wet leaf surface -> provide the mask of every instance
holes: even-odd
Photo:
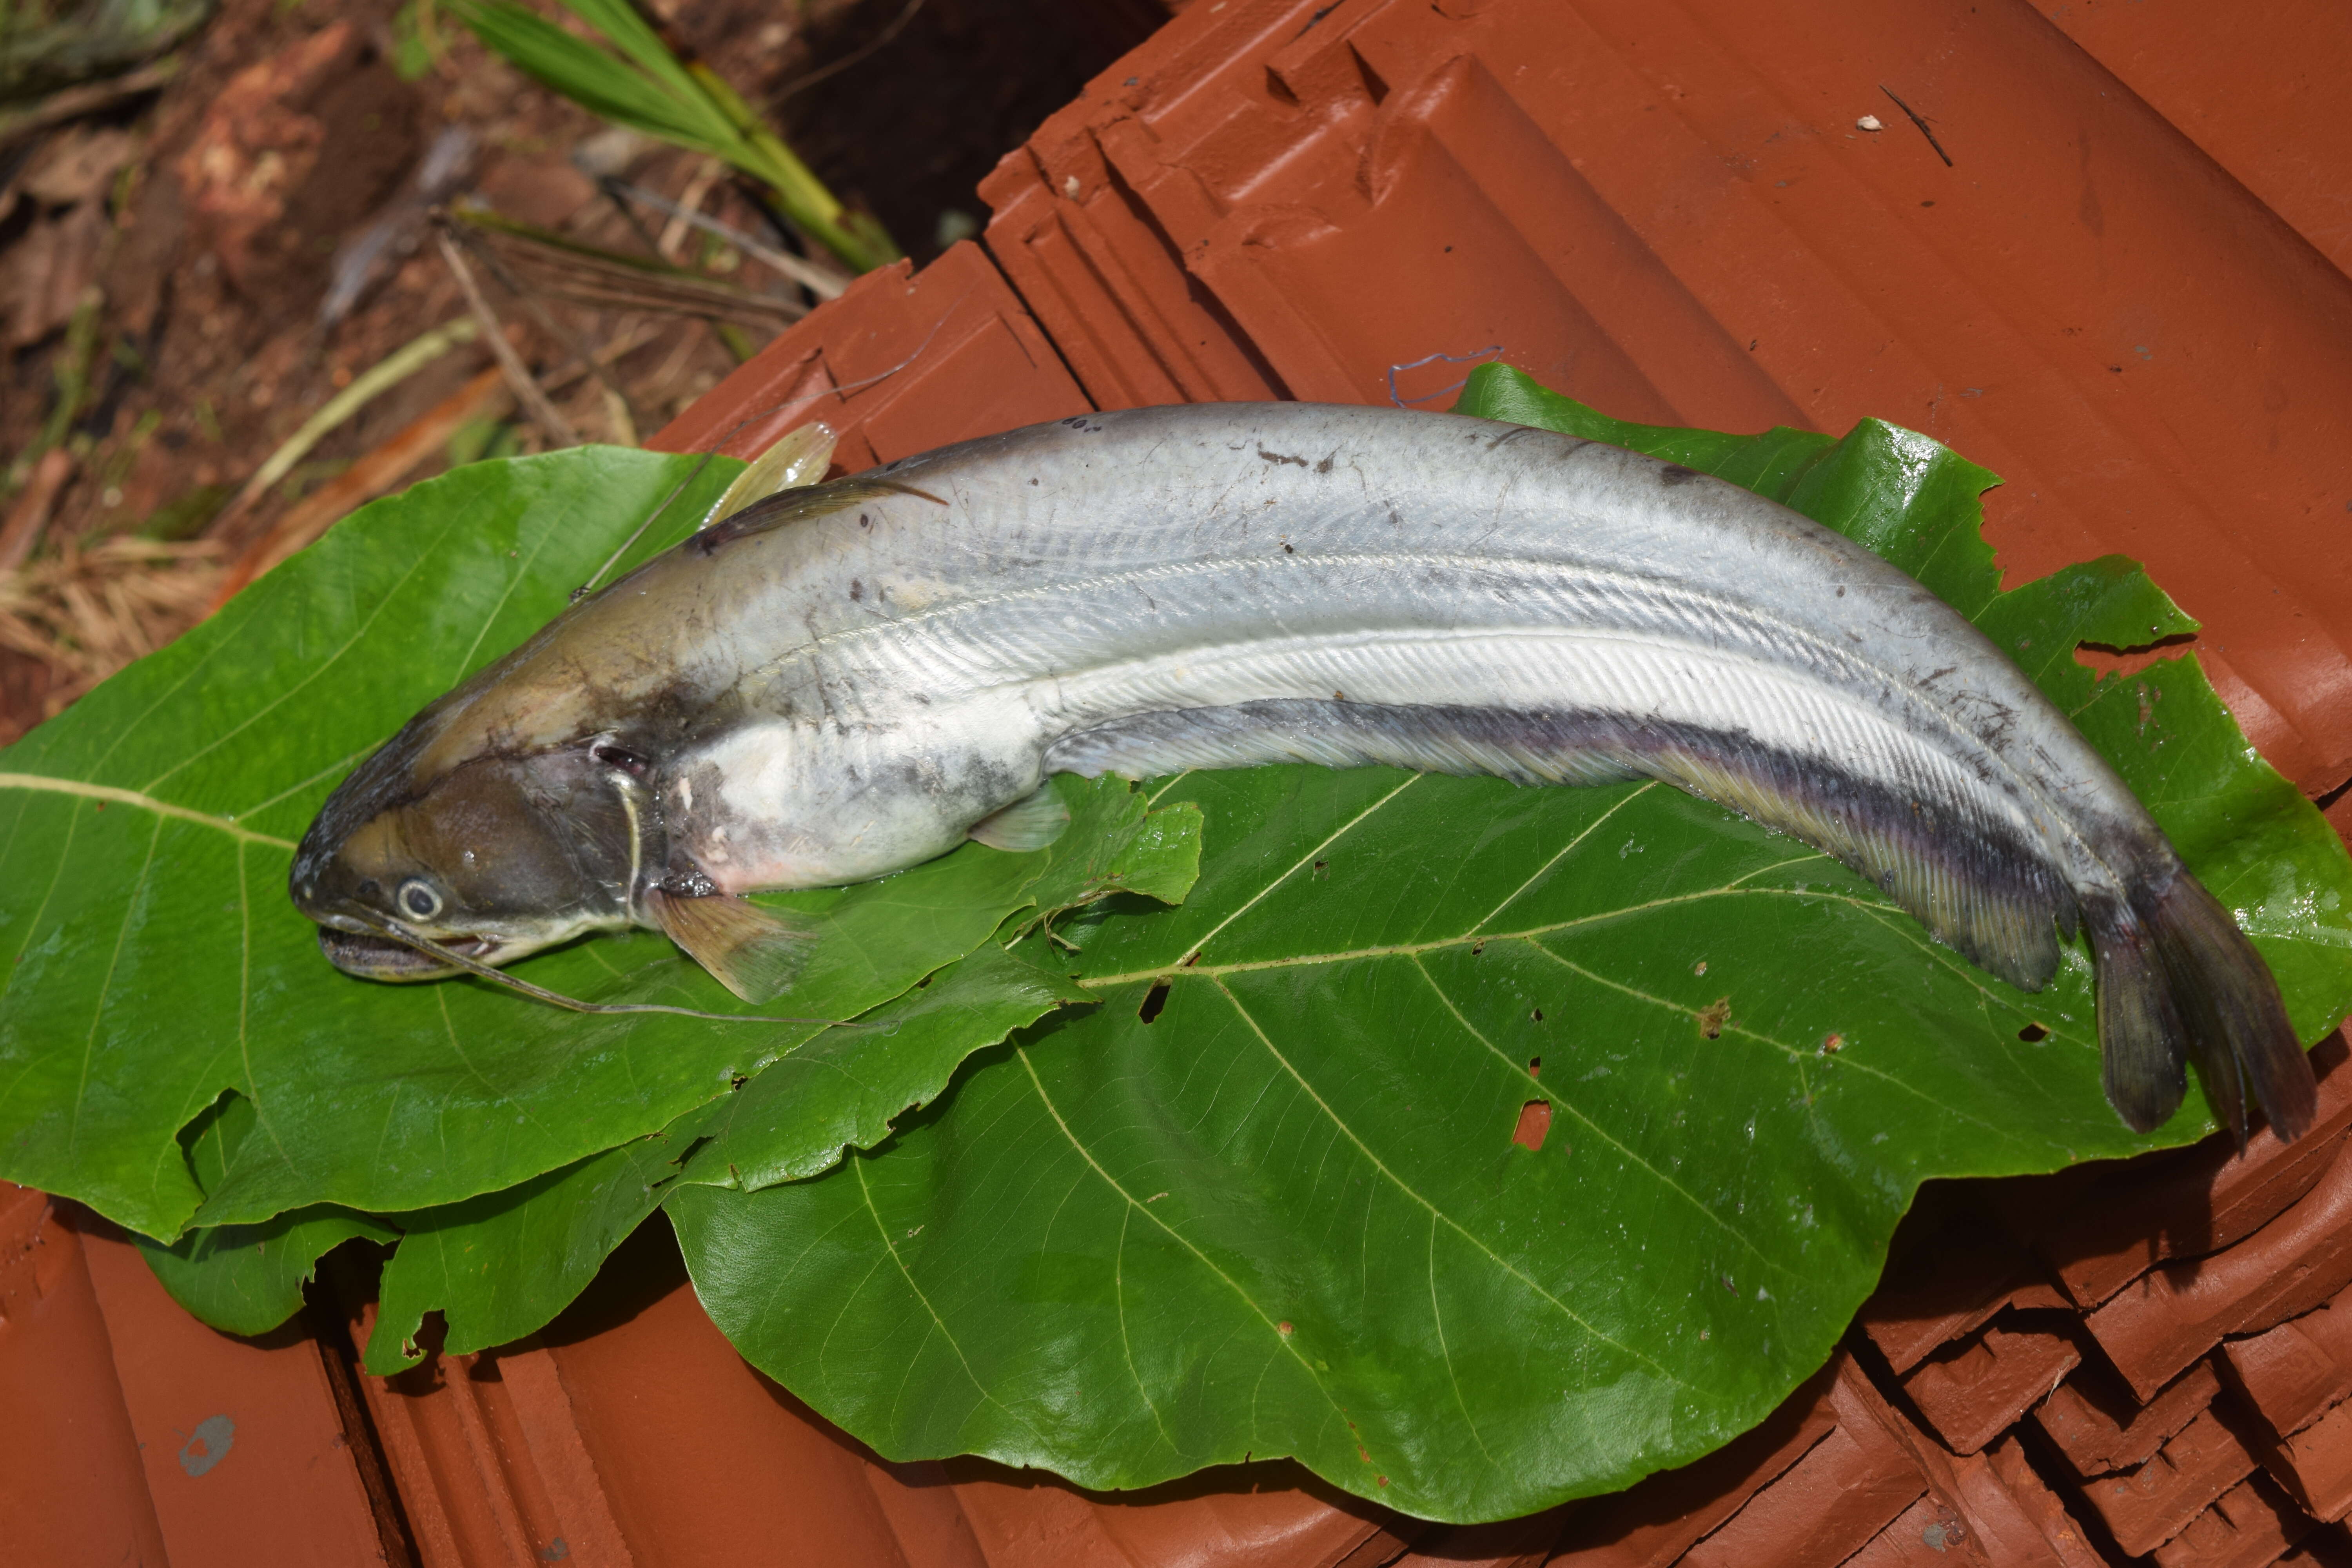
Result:
[[[1160,781],[1155,803],[1195,802],[1207,818],[1201,880],[1179,910],[1103,907],[1057,927],[1099,1009],[1052,1019],[988,1053],[887,1142],[817,1178],[745,1192],[682,1184],[666,1201],[710,1313],[753,1362],[889,1458],[979,1452],[1102,1487],[1134,1487],[1245,1456],[1297,1455],[1337,1485],[1410,1511],[1453,1521],[1515,1516],[1692,1459],[1758,1421],[1822,1360],[1878,1276],[1892,1228],[1923,1178],[2030,1172],[2196,1139],[2212,1127],[2200,1096],[2154,1136],[2131,1135],[2101,1098],[2087,960],[2076,952],[2041,994],[2020,994],[1938,945],[1862,879],[1802,846],[1659,785],[1542,790],[1373,770],[1266,769]],[[1616,440],[1746,483],[1872,545],[1979,621],[2106,752],[2272,962],[2307,1038],[2352,1007],[2352,864],[2313,807],[2250,752],[2190,658],[2100,679],[2073,658],[2079,642],[2133,646],[2190,626],[2130,563],[2109,558],[2001,594],[1975,500],[1992,477],[1917,435],[1867,422],[1843,441],[1783,430],[1751,438],[1620,426],[1500,371],[1473,378],[1467,410]],[[1529,1100],[1551,1111],[1539,1152],[1512,1139]]]

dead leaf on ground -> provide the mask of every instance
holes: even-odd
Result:
[[[139,154],[142,138],[127,129],[79,127],[53,139],[33,160],[21,179],[18,188],[50,207],[81,204],[101,195],[115,173]]]
[[[0,298],[7,311],[6,347],[14,351],[41,341],[68,321],[85,288],[93,281],[107,226],[101,204],[93,201],[37,221],[17,242],[0,254]]]

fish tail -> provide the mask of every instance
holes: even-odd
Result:
[[[2095,900],[2086,910],[2097,965],[2099,1032],[2105,1091],[2124,1121],[2137,1131],[2150,1131],[2172,1115],[2185,1092],[2184,1062],[2193,1056],[2215,1110],[2242,1145],[2246,1136],[2248,1094],[2283,1142],[2305,1131],[2315,1114],[2316,1082],[2267,965],[2228,912],[2194,876],[2178,867],[2143,881],[2125,900]]]

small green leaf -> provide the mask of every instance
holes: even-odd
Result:
[[[716,1104],[688,1111],[662,1131],[539,1175],[512,1188],[400,1216],[401,1244],[382,1275],[377,1319],[362,1356],[371,1374],[394,1376],[420,1358],[414,1342],[426,1310],[443,1309],[448,1331],[442,1349],[454,1355],[509,1342],[543,1327],[589,1283],[606,1257],[653,1211]]]
[[[654,78],[534,13],[504,0],[462,9],[458,15],[485,45],[553,90],[621,126],[723,158],[737,151],[739,140],[732,129],[698,94]]]
[[[342,1242],[355,1238],[384,1243],[398,1240],[401,1232],[380,1219],[331,1205],[314,1205],[254,1225],[224,1226],[190,1232],[168,1247],[133,1232],[131,1237],[160,1282],[183,1307],[207,1324],[233,1334],[256,1335],[273,1330],[302,1308],[302,1289],[315,1274],[318,1260]]]
[[[686,1181],[751,1189],[814,1175],[839,1163],[846,1149],[871,1147],[887,1135],[893,1120],[936,1099],[963,1060],[1063,1005],[1093,1004],[1094,996],[1073,983],[986,943],[917,993],[903,996],[873,1016],[888,1033],[831,1031],[759,1074],[717,1109],[686,1171]]]
[[[165,1289],[187,1310],[214,1327],[238,1334],[260,1334],[277,1327],[302,1308],[302,1288],[314,1274],[318,1259],[346,1239],[394,1242],[399,1230],[379,1220],[330,1205],[315,1205],[256,1224],[192,1232],[169,1247],[134,1233],[131,1238]],[[218,1180],[232,1152],[254,1128],[251,1104],[233,1093],[217,1102],[194,1123],[187,1137],[189,1171],[199,1183]]]

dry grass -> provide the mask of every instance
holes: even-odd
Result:
[[[163,646],[205,616],[223,572],[221,545],[208,540],[177,543],[115,537],[85,550],[72,543],[0,577],[0,647],[42,661],[52,671],[43,717],[52,716],[114,671]]]

